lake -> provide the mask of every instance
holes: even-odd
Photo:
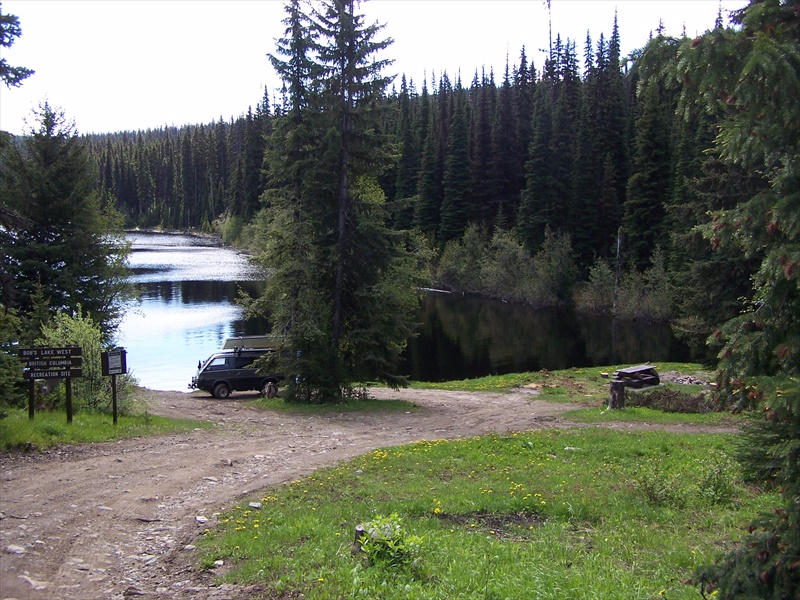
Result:
[[[577,314],[569,310],[535,310],[526,306],[470,296],[429,291],[423,294],[418,317],[420,333],[409,342],[400,371],[418,381],[440,381],[514,372],[652,361],[684,361],[690,358],[688,349],[676,340],[667,324],[652,325]],[[131,304],[119,328],[117,343],[127,350],[127,367],[143,386],[153,389],[186,391],[199,361],[218,349],[227,337],[264,334],[267,324],[264,320],[245,320],[242,308],[235,302],[241,290],[256,297],[264,289],[263,273],[237,251],[219,247],[213,239],[191,235],[135,232],[127,236],[133,247],[128,263],[139,292],[139,302]]]

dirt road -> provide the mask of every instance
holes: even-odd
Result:
[[[367,414],[296,415],[258,410],[243,404],[254,395],[242,393],[222,402],[200,392],[191,393],[142,391],[153,414],[213,421],[216,427],[179,434],[76,447],[28,455],[2,456],[0,505],[0,598],[41,599],[201,598],[246,598],[247,592],[230,586],[214,587],[210,575],[194,571],[192,540],[214,519],[213,514],[261,488],[290,480],[376,448],[426,439],[454,438],[492,432],[518,431],[558,425],[558,415],[574,406],[531,401],[531,395],[522,391],[506,394],[374,389],[371,394],[378,399],[401,398],[415,402],[419,408],[406,412],[375,412]]]

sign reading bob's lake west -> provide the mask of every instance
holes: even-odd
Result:
[[[25,360],[23,376],[26,379],[69,378],[82,376],[82,347],[51,347],[25,348],[19,350],[19,357]]]

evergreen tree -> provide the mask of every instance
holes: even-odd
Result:
[[[522,155],[520,148],[518,135],[519,129],[508,64],[506,69],[502,85],[497,95],[497,102],[492,132],[492,174],[491,187],[493,191],[495,210],[491,220],[486,223],[490,226],[494,226],[499,215],[509,225],[513,224],[519,207],[521,190],[524,183]]]
[[[492,186],[492,164],[493,160],[492,151],[492,130],[495,84],[492,78],[483,73],[479,86],[473,85],[473,93],[477,100],[474,110],[472,141],[472,180],[471,185],[473,192],[474,214],[475,218],[478,222],[488,224],[495,218],[497,211],[497,206],[495,202],[495,191]]]
[[[455,90],[455,107],[443,179],[444,196],[441,211],[441,220],[440,241],[443,243],[462,236],[470,219],[471,213],[471,186],[470,161],[466,91],[458,83]]]
[[[650,257],[656,246],[663,246],[665,240],[663,227],[664,207],[668,200],[671,180],[670,125],[667,115],[667,109],[662,103],[664,91],[658,80],[650,79],[643,82],[640,114],[636,123],[636,147],[633,162],[633,174],[629,181],[623,223],[632,264],[639,270],[643,270],[649,265]]]
[[[411,114],[411,99],[405,76],[403,74],[399,98],[400,120],[400,129],[399,133],[401,148],[395,189],[397,200],[408,199],[396,219],[395,226],[400,229],[409,229],[413,222],[414,207],[410,200],[416,196],[420,161],[420,147]]]
[[[721,598],[795,598],[800,590],[800,503],[800,391],[796,380],[800,372],[800,184],[800,120],[800,18],[794,2],[754,1],[733,16],[740,29],[715,29],[696,39],[681,44],[676,79],[683,83],[681,107],[686,115],[697,102],[713,116],[723,118],[714,144],[721,160],[745,170],[767,173],[769,186],[731,209],[715,211],[703,231],[713,247],[742,251],[745,257],[761,257],[753,278],[753,296],[744,313],[727,322],[717,334],[722,342],[719,385],[722,400],[747,405],[763,397],[765,410],[759,411],[739,452],[748,473],[762,481],[775,481],[782,494],[782,506],[754,522],[747,540],[717,565],[700,569],[696,577],[701,586],[716,588]]]
[[[556,208],[550,192],[550,166],[552,161],[551,150],[552,124],[551,81],[547,80],[537,85],[532,138],[528,154],[529,158],[525,168],[526,183],[523,191],[517,224],[521,239],[530,252],[536,252],[544,240],[545,230],[551,220]]]
[[[439,121],[440,115],[428,105],[428,95],[424,86],[422,98],[423,103],[420,116],[422,120],[426,111],[429,115],[426,128],[420,128],[420,134],[426,133],[423,146],[419,177],[418,190],[419,197],[415,207],[414,223],[415,227],[427,235],[435,238],[438,234],[440,218],[440,212],[443,196],[442,178],[443,174],[443,165],[440,161],[441,152],[440,147],[441,139]]]
[[[536,72],[533,65],[529,65],[524,45],[520,53],[520,63],[514,74],[513,91],[514,89],[518,131],[517,135],[521,169],[523,173],[520,187],[524,186],[524,167],[528,158],[528,151],[531,139],[533,109],[536,80]]]
[[[265,198],[279,209],[275,216],[277,228],[297,237],[290,246],[300,254],[284,265],[275,260],[287,255],[272,243],[260,259],[276,271],[276,277],[270,278],[267,295],[276,301],[272,321],[277,332],[284,334],[292,354],[282,360],[297,376],[289,388],[293,397],[307,401],[335,401],[348,391],[355,380],[377,379],[397,386],[405,381],[393,371],[411,327],[410,311],[416,303],[413,263],[386,226],[385,202],[376,177],[388,157],[375,150],[386,145],[380,134],[379,99],[389,81],[379,74],[388,61],[374,59],[392,40],[376,41],[380,25],[365,26],[363,15],[356,14],[354,0],[324,2],[310,16],[304,15],[298,2],[287,5],[287,35],[280,44],[284,59],[272,58],[289,89],[287,110],[276,127],[271,146],[292,152],[294,160],[272,151],[271,179],[287,181],[291,185],[268,192]],[[300,276],[299,286],[290,284],[290,274]],[[302,31],[302,23],[311,25],[307,34]]]
[[[18,17],[11,14],[3,14],[2,9],[2,5],[0,2],[0,47],[7,48],[11,47],[15,41],[22,33]],[[34,71],[24,67],[10,65],[4,56],[0,60],[0,80],[8,87],[19,87],[24,79],[28,78]]]
[[[20,146],[12,145],[6,148],[0,158],[3,212],[10,211],[22,218],[0,232],[0,245],[4,262],[2,270],[13,279],[13,293],[7,305],[17,308],[22,316],[34,311],[36,294],[41,295],[53,311],[77,312],[80,306],[110,337],[120,317],[122,304],[128,297],[127,271],[124,266],[126,248],[121,238],[119,216],[110,209],[103,210],[96,189],[96,174],[85,147],[63,115],[44,102],[37,113],[38,129],[30,131]]]

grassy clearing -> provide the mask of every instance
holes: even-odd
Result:
[[[561,416],[566,419],[577,422],[597,424],[615,422],[648,423],[662,425],[679,425],[677,424],[738,427],[745,422],[745,416],[728,413],[706,413],[702,414],[686,413],[669,413],[658,410],[642,407],[628,407],[623,410],[608,410],[604,406],[565,412]]]
[[[266,597],[294,597],[301,593],[308,599],[361,598],[619,598],[697,598],[697,590],[683,583],[698,565],[709,563],[739,537],[753,515],[778,501],[772,494],[758,494],[742,485],[734,462],[728,456],[732,436],[671,434],[664,432],[624,432],[591,428],[532,432],[454,441],[433,441],[377,450],[334,468],[322,469],[309,477],[268,491],[265,495],[243,502],[220,516],[199,542],[205,568],[223,560],[226,580],[261,585]],[[355,526],[375,523],[384,552],[352,553]]]
[[[128,415],[119,415],[117,425],[113,425],[113,418],[111,414],[82,411],[73,415],[73,423],[68,425],[65,411],[37,412],[33,421],[29,420],[27,409],[9,409],[0,421],[0,449],[7,450],[23,448],[43,450],[65,444],[94,443],[119,439],[211,427],[210,423],[186,419],[175,420],[143,413]]]
[[[631,365],[576,368],[554,371],[528,372],[484,377],[475,379],[437,383],[423,382],[412,382],[412,388],[423,389],[432,389],[503,392],[513,388],[533,385],[541,388],[545,400],[571,402],[581,401],[592,402],[607,401],[609,380],[600,375],[604,373],[611,375],[618,369]],[[700,365],[693,363],[659,363],[654,365],[659,372],[676,371],[700,377],[712,377],[703,371]],[[692,386],[677,386],[684,389]]]

